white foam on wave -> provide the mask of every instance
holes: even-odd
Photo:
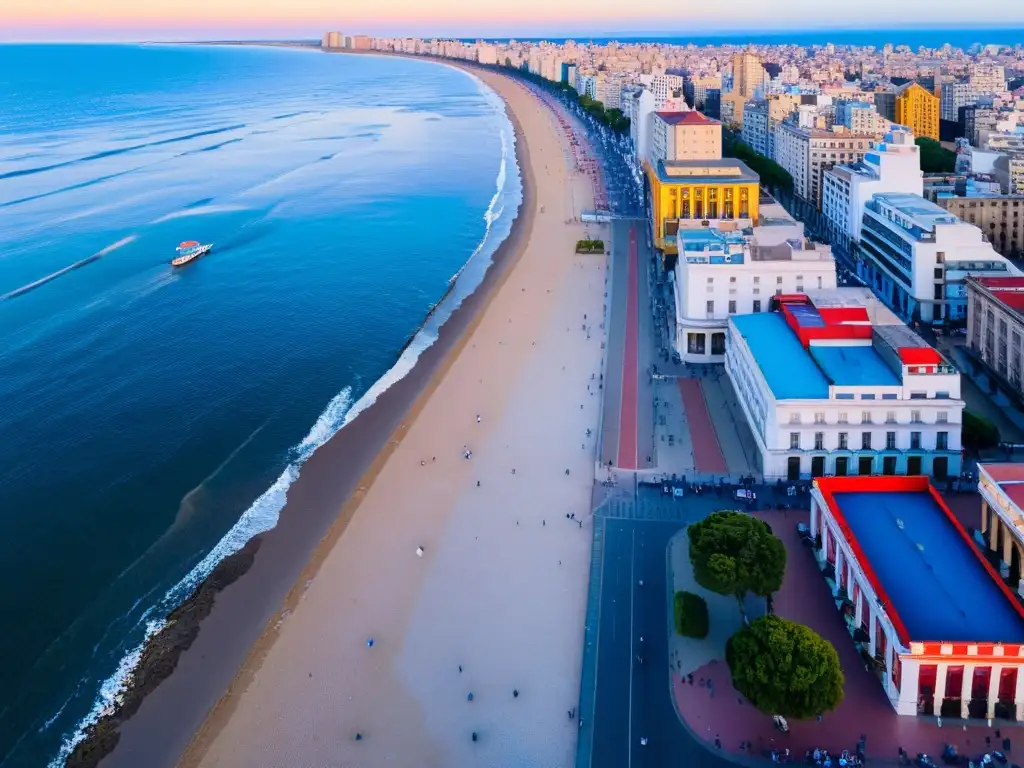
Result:
[[[188,217],[247,210],[246,206],[224,204],[222,205],[210,205],[187,209],[182,210],[166,214],[154,220],[152,224],[159,224],[168,221]]]
[[[166,624],[164,619],[148,620],[148,616],[161,609],[168,613],[188,597],[222,560],[240,550],[254,537],[275,527],[286,502],[288,489],[298,477],[302,466],[315,451],[377,400],[380,395],[411,372],[421,354],[437,340],[440,327],[482,281],[497,248],[511,230],[511,219],[507,231],[496,232],[494,226],[510,208],[515,216],[522,201],[522,188],[514,151],[515,137],[503,100],[476,76],[459,70],[473,79],[486,99],[502,120],[500,133],[502,153],[496,180],[496,190],[483,216],[486,226],[482,239],[465,264],[455,275],[453,288],[435,307],[394,364],[353,404],[351,387],[347,387],[332,399],[304,439],[292,449],[290,462],[275,482],[247,510],[204,559],[165,595],[164,599],[146,611],[142,619],[147,622],[144,640],[122,659],[113,675],[103,682],[90,713],[80,722],[71,736],[65,739],[57,756],[49,763],[49,768],[62,768],[67,758],[84,737],[87,728],[119,705],[146,643]],[[242,207],[212,206],[167,215],[154,223],[216,208],[236,210]],[[515,173],[509,175],[510,164]]]
[[[91,711],[77,726],[74,733],[64,740],[57,755],[49,764],[50,768],[61,768],[75,747],[84,738],[86,729],[100,718],[112,712],[120,704],[147,642],[166,625],[165,618],[147,620],[157,609],[169,612],[191,595],[200,583],[207,578],[222,560],[242,549],[252,538],[275,527],[286,502],[288,489],[295,482],[305,461],[347,423],[346,416],[352,405],[351,387],[347,387],[333,398],[303,440],[291,450],[290,461],[276,481],[244,512],[236,523],[198,565],[165,594],[164,598],[145,613],[146,631],[143,640],[121,659],[115,672],[102,683]]]

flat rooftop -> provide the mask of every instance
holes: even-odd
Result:
[[[837,386],[900,386],[902,382],[871,345],[830,345],[812,344],[809,349],[810,354],[829,380]]]
[[[829,383],[816,363],[808,353],[780,313],[774,312],[764,312],[755,314],[735,316],[731,318],[736,329],[745,340],[772,393],[776,400],[797,399],[826,399],[829,394]]]
[[[707,181],[722,183],[759,183],[759,176],[741,161],[731,158],[691,160],[659,160],[655,169],[660,182],[668,184],[683,184]]]
[[[886,193],[884,194],[876,194],[873,199],[877,202],[891,207],[911,220],[923,229],[933,231],[936,224],[945,224],[956,223],[960,220],[938,205],[916,195],[901,193]]]
[[[996,464],[985,464],[981,465],[991,479],[1008,498],[1024,511],[1024,464],[1010,463],[998,463]]]
[[[889,614],[903,624],[911,642],[1024,642],[1024,618],[961,528],[929,491],[893,491],[837,492],[832,495],[837,521],[845,520],[855,551],[859,547],[877,582],[890,602]]]
[[[1008,308],[1019,313],[1024,313],[1024,276],[1017,276],[1013,277],[984,277],[974,278],[979,284],[989,290],[995,299]]]

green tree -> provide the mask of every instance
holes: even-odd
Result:
[[[676,632],[684,637],[703,638],[707,636],[709,628],[709,617],[706,601],[700,596],[687,591],[677,591],[674,596],[674,613]]]
[[[998,445],[1000,438],[999,430],[992,422],[980,415],[966,409],[963,411],[962,440],[963,446],[968,450],[975,452]]]
[[[787,192],[792,191],[794,183],[791,175],[780,165],[768,157],[758,153],[751,147],[741,141],[734,131],[723,130],[723,155],[741,160],[759,176],[762,185],[773,190]]]
[[[733,635],[727,643],[726,654],[734,688],[765,714],[804,719],[835,709],[843,698],[844,677],[836,650],[831,644],[808,627],[768,614]]]
[[[764,597],[778,590],[781,586],[785,570],[787,555],[784,545],[771,531],[766,523],[749,515],[734,511],[722,510],[688,526],[689,554],[697,582],[708,590],[721,594],[735,596],[742,608],[742,600],[748,592]]]
[[[955,168],[956,153],[945,148],[937,141],[928,137],[919,137],[914,141],[920,149],[921,170],[925,173],[953,173]]]

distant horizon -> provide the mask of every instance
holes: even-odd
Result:
[[[767,44],[767,40],[777,40],[779,45],[810,45],[809,37],[819,38],[818,44],[854,45],[858,47],[881,44],[876,42],[848,42],[843,38],[892,38],[885,41],[894,45],[909,45],[913,48],[920,47],[900,40],[898,36],[916,37],[949,33],[952,39],[946,41],[958,48],[975,44],[1011,46],[1024,43],[1024,20],[1019,27],[992,27],[981,25],[959,24],[905,25],[894,24],[883,29],[872,27],[839,27],[809,26],[787,29],[727,29],[719,28],[695,29],[687,32],[663,30],[630,30],[619,32],[598,30],[571,33],[563,30],[526,34],[477,34],[464,32],[417,34],[398,31],[373,31],[329,26],[320,31],[288,35],[232,34],[176,34],[115,37],[28,37],[21,39],[0,39],[0,44],[54,44],[225,43],[298,43],[318,41],[327,31],[342,31],[348,34],[365,34],[372,37],[400,37],[452,39],[468,41],[479,40],[501,42],[512,40],[527,42],[576,40],[582,42],[593,40],[605,41],[666,43],[671,41],[738,40],[745,38]],[[963,39],[977,33],[978,38],[965,45]],[[924,47],[939,47],[941,43]]]

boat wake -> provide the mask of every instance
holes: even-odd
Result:
[[[112,244],[89,256],[41,278],[13,290],[0,296],[0,301],[12,299],[36,289],[68,273],[81,268],[103,257],[120,248],[133,242],[137,239],[137,235],[130,235]]]

